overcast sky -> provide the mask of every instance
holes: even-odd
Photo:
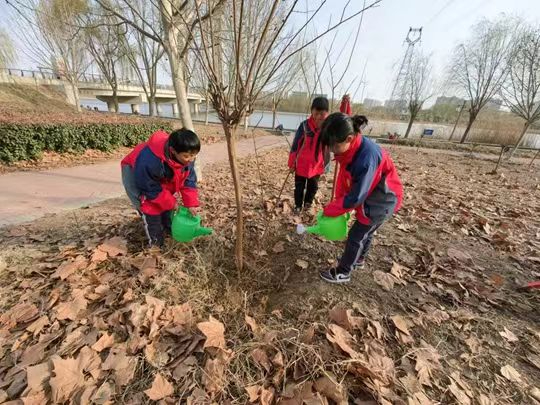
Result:
[[[395,73],[405,51],[404,40],[410,27],[423,27],[422,38],[420,46],[425,53],[431,54],[436,74],[441,76],[455,44],[469,35],[471,26],[483,17],[496,18],[502,13],[521,16],[529,21],[538,23],[540,19],[540,0],[387,0],[383,0],[378,7],[368,10],[365,14],[354,56],[348,75],[352,78],[361,74],[366,61],[366,78],[367,84],[364,96],[383,100],[389,98]],[[340,38],[345,42],[351,30],[356,30],[358,20],[347,25],[340,33]],[[347,0],[332,0],[337,14]],[[363,0],[352,0],[349,5],[351,9],[361,7]],[[355,98],[360,102],[361,88]]]
[[[359,39],[356,46],[349,71],[343,82],[351,82],[356,76],[358,84],[363,68],[366,63],[366,86],[363,96],[383,100],[389,98],[395,73],[405,51],[404,39],[410,27],[423,27],[422,40],[420,46],[424,52],[431,54],[436,74],[440,76],[450,57],[453,47],[457,42],[466,38],[472,25],[483,17],[494,18],[503,13],[521,16],[532,22],[540,22],[540,0],[382,0],[379,6],[366,12],[364,16]],[[335,56],[343,43],[348,45],[337,64],[345,66],[359,21],[358,18],[341,27],[334,48]],[[347,0],[328,0],[324,11],[316,21],[316,27],[325,27],[330,17],[336,21]],[[0,25],[8,28],[13,16],[4,0],[0,0]],[[332,36],[328,34],[318,46],[320,60],[324,60],[324,49],[328,47]],[[29,68],[35,67],[35,63],[22,54],[16,67]],[[364,0],[350,0],[348,10],[352,11],[361,8]],[[312,10],[319,2],[310,0],[300,6],[303,11],[307,2]],[[355,96],[355,100],[361,101],[362,85]],[[299,21],[306,16],[299,13],[294,16]],[[323,80],[326,93],[328,90],[327,80]],[[357,86],[355,84],[349,92],[353,93]],[[370,0],[365,1],[370,5]]]

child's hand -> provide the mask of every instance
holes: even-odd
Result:
[[[199,211],[199,207],[188,207],[189,212],[194,216],[197,216]]]

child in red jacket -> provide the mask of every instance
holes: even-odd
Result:
[[[121,163],[122,171],[122,180],[127,194],[133,205],[141,215],[150,246],[162,246],[164,242],[164,235],[171,233],[171,212],[178,207],[178,196],[182,196],[182,204],[190,210],[193,215],[197,214],[199,203],[198,199],[197,182],[194,166],[194,161],[201,148],[200,141],[197,135],[192,131],[183,128],[173,131],[170,135],[164,131],[156,131],[147,141],[136,146],[133,151],[124,158]]]
[[[362,268],[376,230],[401,207],[403,192],[402,185],[393,162],[389,155],[374,142],[361,134],[361,130],[368,122],[366,117],[357,115],[352,118],[342,113],[334,113],[327,118],[321,129],[320,145],[329,147],[340,166],[336,183],[336,197],[324,209],[324,216],[334,217],[355,210],[356,220],[349,232],[345,250],[336,268],[320,272],[321,279],[333,283],[347,283],[353,269]]]
[[[295,211],[299,212],[304,208],[309,210],[313,203],[318,187],[318,183],[320,176],[325,172],[325,167],[329,160],[329,154],[326,148],[322,148],[316,152],[321,126],[328,115],[329,105],[328,99],[324,97],[318,97],[313,100],[311,108],[311,116],[305,121],[301,123],[296,133],[291,149],[288,162],[289,169],[295,174],[295,188],[294,192],[295,204]]]
[[[345,94],[342,98],[342,100],[340,106],[340,112],[341,112],[350,116],[351,114],[352,116],[352,111],[350,101],[350,96],[349,94]]]

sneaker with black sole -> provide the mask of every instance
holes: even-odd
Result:
[[[325,271],[321,271],[320,273],[320,277],[325,281],[331,283],[337,284],[346,283],[350,281],[350,275],[348,274],[339,273],[336,268],[332,268],[330,269]]]

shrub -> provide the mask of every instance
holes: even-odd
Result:
[[[76,125],[72,124],[14,124],[4,123],[0,124],[0,161],[10,163],[21,160],[34,160],[39,158],[44,151],[63,153],[69,152],[76,153],[82,153],[88,149],[95,149],[108,152],[122,146],[133,146],[147,139],[151,133],[159,129],[172,130],[171,124],[166,122],[150,122],[152,123],[129,124],[109,124],[105,123]]]

